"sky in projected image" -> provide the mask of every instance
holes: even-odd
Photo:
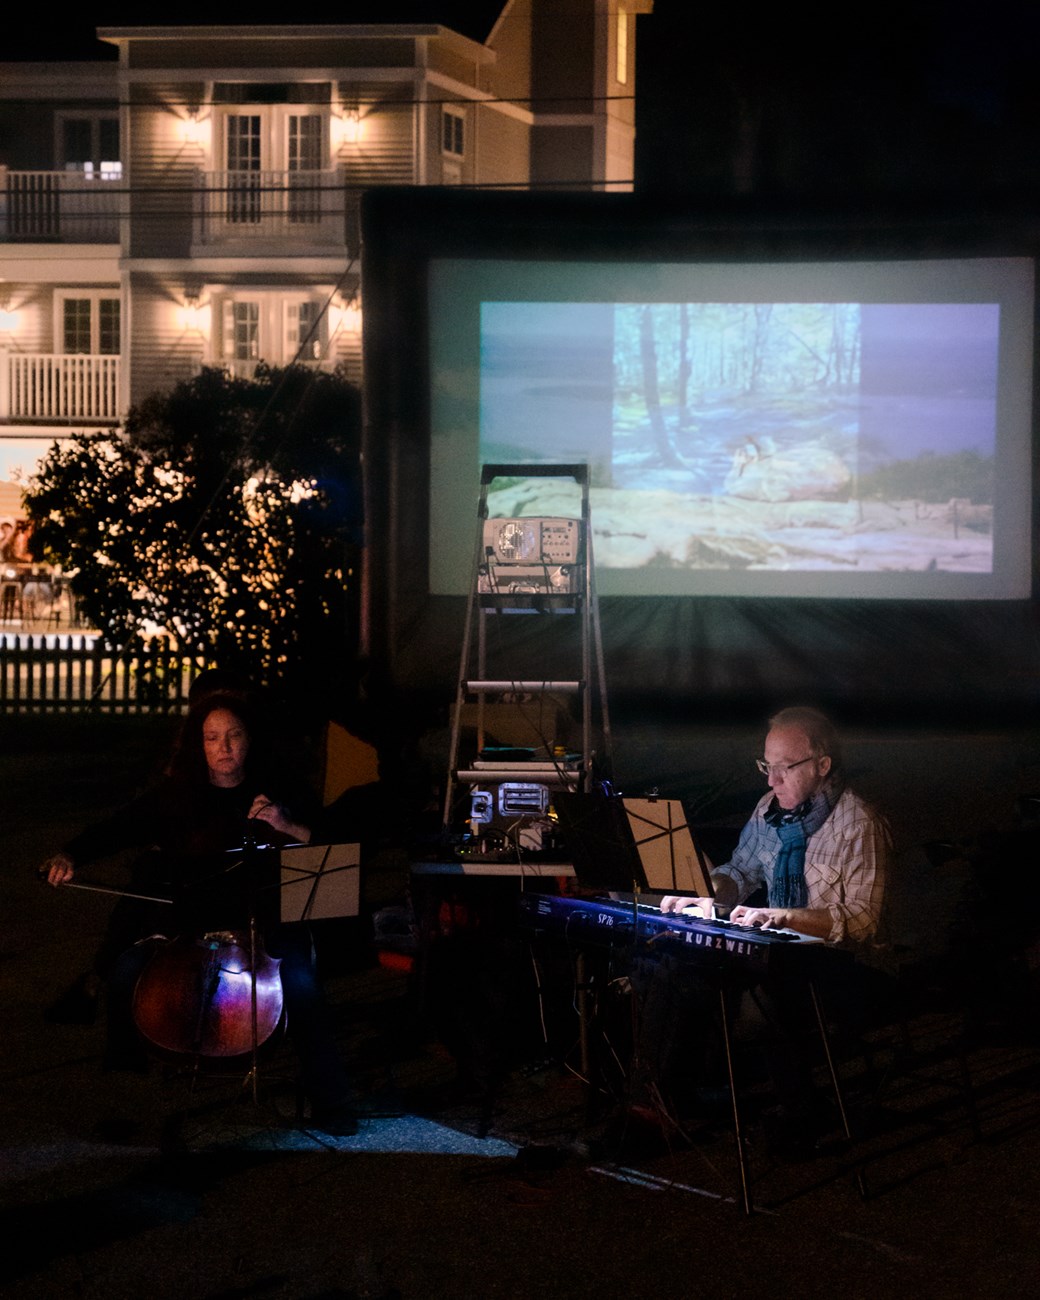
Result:
[[[1000,313],[998,303],[896,304],[757,302],[625,303],[484,302],[481,313],[480,453],[482,463],[587,462],[595,495],[594,531],[597,566],[609,569],[668,568],[864,572],[911,570],[989,573],[993,567],[992,522]],[[563,513],[568,486],[556,479],[506,484],[488,498],[494,515]]]

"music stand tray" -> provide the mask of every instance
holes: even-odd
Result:
[[[712,897],[711,863],[693,838],[680,800],[651,797],[635,798],[584,792],[559,792],[553,795],[553,804],[578,882],[588,889],[618,892],[644,892]]]
[[[279,891],[281,915],[283,923],[359,916],[360,907],[360,843],[343,844],[286,846],[280,850],[281,887]]]
[[[627,797],[622,800],[635,847],[643,866],[647,890],[656,893],[714,897],[714,889],[710,874],[712,864],[692,835],[682,804],[679,800],[646,797],[642,798]]]

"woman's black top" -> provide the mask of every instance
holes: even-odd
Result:
[[[277,846],[286,840],[264,821],[248,821],[247,814],[256,796],[262,793],[286,808],[291,820],[309,826],[313,812],[304,796],[287,797],[266,778],[248,778],[237,787],[227,788],[169,777],[131,803],[75,836],[63,849],[78,867],[128,849],[142,850],[133,870],[133,887],[142,892],[173,898],[177,909],[176,928],[240,928],[252,914],[268,924],[278,916],[277,886],[279,878]]]

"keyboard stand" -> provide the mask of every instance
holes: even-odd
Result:
[[[738,1163],[740,1199],[745,1215],[750,1216],[753,1212],[753,1205],[748,1164],[745,1146],[738,1091],[729,1030],[729,1008],[725,979],[719,982],[719,1000],[725,1056],[732,1108],[733,1130]],[[833,1056],[829,1034],[819,1001],[814,980],[810,978],[806,982],[833,1092],[846,1141],[851,1145],[853,1141],[843,1094]],[[857,1167],[857,1186],[862,1198],[866,1192],[862,1169]]]
[[[658,908],[640,903],[637,886],[631,900],[566,898],[529,894],[521,899],[523,923],[530,932],[562,937],[575,959],[576,1001],[583,1078],[589,1079],[592,1072],[590,1022],[594,1015],[589,994],[586,952],[609,950],[630,962],[640,944],[645,952],[651,943],[675,944],[671,951],[679,961],[692,963],[701,975],[708,1008],[712,997],[717,998],[739,1173],[739,1201],[746,1215],[753,1213],[753,1200],[731,1032],[731,1013],[739,1011],[732,995],[739,997],[769,984],[770,971],[790,971],[797,982],[793,990],[800,1002],[804,989],[811,1007],[810,1032],[818,1033],[844,1136],[851,1145],[852,1137],[846,1107],[811,966],[789,965],[816,954],[828,964],[848,959],[850,955],[816,940],[786,932],[755,931],[748,927],[681,916],[663,918]],[[791,1034],[786,1015],[775,1028],[780,1034]],[[863,1194],[863,1177],[861,1169],[856,1176]],[[785,959],[775,969],[771,959]],[[769,1014],[759,1001],[759,1008],[768,1019]]]
[[[732,1111],[734,1140],[735,1140],[740,1183],[740,1195],[745,1215],[750,1216],[753,1211],[749,1174],[741,1119],[740,1106],[729,1029],[729,1010],[725,982],[720,980],[719,989],[720,1015]]]

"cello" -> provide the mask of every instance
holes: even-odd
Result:
[[[156,951],[137,980],[132,999],[132,1016],[139,1033],[153,1046],[173,1055],[209,1058],[232,1058],[254,1052],[274,1034],[283,1018],[283,993],[279,970],[281,959],[267,955],[252,926],[247,935],[237,931],[214,931],[196,935],[186,934],[164,942]]]
[[[273,1036],[284,1018],[283,990],[279,970],[282,959],[269,956],[258,937],[254,917],[250,914],[247,930],[185,931],[172,938],[155,935],[151,950],[133,985],[129,1008],[133,1024],[145,1042],[169,1057],[234,1058],[253,1053]],[[62,887],[112,894],[119,898],[172,905],[175,900],[69,880]]]
[[[228,928],[186,932],[161,944],[137,979],[130,1008],[136,1028],[146,1041],[165,1053],[196,1058],[236,1058],[251,1052],[255,1061],[257,1049],[271,1038],[284,1018],[283,990],[279,970],[281,959],[269,956],[258,937],[254,896],[260,866],[265,856],[251,835],[245,840],[231,874],[244,886],[237,898],[248,914],[247,929]]]

